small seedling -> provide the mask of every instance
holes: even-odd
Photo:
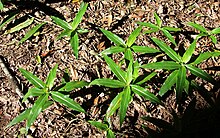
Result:
[[[82,19],[82,18],[85,13],[88,6],[88,3],[86,3],[82,2],[81,6],[78,13],[77,14],[74,20],[70,23],[66,22],[66,21],[61,19],[57,17],[52,16],[53,21],[63,29],[65,30],[60,34],[58,34],[60,35],[56,38],[59,39],[65,36],[71,37],[70,38],[70,44],[73,50],[75,57],[78,58],[78,50],[79,44],[78,33],[83,33],[88,32],[87,30],[83,30],[81,29],[77,30],[77,28]]]
[[[144,34],[148,34],[153,33],[158,31],[162,31],[162,32],[175,46],[177,45],[174,38],[173,37],[170,33],[170,32],[174,32],[181,31],[181,29],[180,28],[176,28],[167,26],[162,26],[162,21],[159,16],[155,13],[154,14],[155,20],[156,18],[155,24],[147,22],[148,23],[141,22],[137,22],[137,24],[145,26],[151,28],[150,30],[144,31]]]

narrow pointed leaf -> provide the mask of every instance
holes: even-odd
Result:
[[[140,33],[142,29],[142,26],[141,26],[137,28],[131,33],[131,34],[128,38],[127,43],[126,41],[126,45],[129,47],[132,46],[136,39]]]
[[[107,138],[115,138],[114,132],[110,129],[108,129],[107,132]]]
[[[20,30],[30,25],[31,25],[34,20],[34,17],[30,18],[32,19],[27,19],[27,20],[19,24],[7,31],[6,32],[7,34],[15,32]]]
[[[160,29],[152,29],[150,30],[146,30],[142,33],[145,34],[150,34],[158,31]]]
[[[157,25],[160,27],[162,26],[162,21],[159,16],[158,16],[156,12],[154,12],[154,16],[156,20]]]
[[[155,69],[165,69],[169,70],[178,69],[181,65],[173,61],[163,61],[159,62],[156,62],[142,65],[142,68]]]
[[[44,88],[45,85],[43,81],[41,80],[36,76],[32,74],[32,73],[21,68],[19,68],[19,70],[26,79],[30,82],[36,87],[42,89],[40,88]]]
[[[28,109],[27,109],[20,114],[11,121],[6,127],[7,128],[12,126],[28,118],[31,108],[30,108]]]
[[[126,81],[127,79],[127,85],[129,85],[131,83],[132,79],[133,75],[132,77],[133,71],[133,61],[132,59],[129,63],[128,67],[126,73],[127,71],[127,76]]]
[[[135,61],[133,65],[133,78],[136,79],[139,75],[139,67],[140,69],[138,61]]]
[[[54,16],[51,16],[51,17],[55,23],[61,27],[66,30],[72,30],[72,26],[67,22],[66,21]]]
[[[145,54],[146,53],[156,53],[161,52],[159,50],[152,48],[151,48],[147,46],[137,46],[135,45],[131,47],[136,54],[137,52]]]
[[[130,48],[128,48],[126,49],[124,55],[125,53],[125,59],[127,59],[129,61],[133,61],[133,56],[132,52]]]
[[[211,31],[211,34],[219,34],[220,32],[220,27],[218,28],[216,28]]]
[[[191,73],[198,77],[199,77],[205,80],[214,84],[216,82],[209,74],[205,72],[201,69],[198,68],[191,65],[186,65],[187,69],[189,69]]]
[[[108,48],[101,52],[101,54],[106,54],[107,55],[115,53],[125,52],[125,48],[118,46],[113,46],[109,48]]]
[[[48,96],[50,95],[46,94],[41,96],[36,100],[36,101],[31,109],[30,113],[28,117],[26,127],[27,125],[27,129],[31,128],[30,127],[34,122],[35,121],[42,110],[43,106],[48,99]]]
[[[106,124],[100,123],[102,122],[94,121],[88,121],[89,123],[97,128],[102,130],[107,131],[108,127],[108,125]]]
[[[53,100],[54,100],[68,107],[68,108],[72,108],[71,109],[76,111],[85,113],[85,110],[76,102],[70,98],[66,95],[64,95],[61,93],[53,91],[52,93],[51,91],[51,93]]]
[[[178,70],[176,70],[172,72],[167,78],[160,89],[159,94],[161,96],[163,96],[167,91],[171,89],[171,88],[176,82],[177,78]]]
[[[49,89],[49,90],[53,87],[54,81],[56,77],[56,72],[58,67],[57,63],[51,70],[48,76],[46,81],[46,85]]]
[[[53,101],[46,101],[42,108],[42,111],[46,109],[54,103]]]
[[[220,56],[220,51],[216,51],[214,52],[205,52],[200,54],[195,61],[191,63],[191,64],[195,65],[200,63],[204,61],[205,60],[209,59],[211,57],[215,57]]]
[[[73,37],[71,38],[70,43],[73,51],[76,58],[77,60],[78,58],[78,53],[79,41],[78,34],[79,33],[75,32]]]
[[[132,91],[138,95],[144,97],[146,99],[151,101],[152,102],[161,104],[161,101],[152,93],[140,86],[136,85],[131,85]]]
[[[0,30],[1,30],[3,26],[4,26],[13,20],[17,14],[12,14],[10,15],[3,20],[0,25]]]
[[[123,88],[125,85],[126,84],[120,81],[106,78],[102,78],[104,79],[96,79],[91,82],[90,85],[96,85],[108,87],[113,88]]]
[[[36,33],[37,30],[40,30],[38,29],[46,23],[42,23],[40,24],[39,24],[34,27],[26,33],[24,37],[19,41],[19,45],[20,44],[27,40]]]
[[[26,94],[24,96],[22,102],[25,102],[26,101],[28,97],[33,96],[40,96],[46,93],[42,90],[44,89],[40,89],[36,87],[33,88],[30,88]]]
[[[158,30],[160,28],[156,25],[151,23],[146,22],[148,23],[142,22],[137,22],[137,24],[148,27],[153,29]]]
[[[172,59],[178,62],[181,62],[181,57],[179,55],[178,56],[176,52],[165,43],[162,41],[156,38],[152,38],[152,39],[160,48],[162,50]]]
[[[125,83],[126,83],[126,73],[122,70],[120,68],[112,59],[105,55],[103,55],[105,60],[110,68],[111,70],[119,80]]]
[[[105,30],[101,28],[100,29],[105,36],[111,41],[118,46],[122,46],[126,47],[125,43],[120,37],[115,34],[112,33],[112,32]]]
[[[196,40],[197,42],[196,38],[189,47],[184,54],[182,58],[183,62],[185,63],[189,62],[195,50],[196,46]]]
[[[181,29],[179,28],[177,28],[166,26],[164,27],[163,28],[163,29],[173,32],[181,31]]]
[[[177,45],[174,38],[169,32],[170,31],[164,30],[166,29],[161,29],[161,30],[166,37],[176,46],[177,46]]]
[[[79,30],[75,30],[80,34],[88,33],[90,31],[87,29],[77,29]]]
[[[0,1],[0,9],[1,11],[4,7],[2,2],[1,1],[1,0]]]
[[[69,36],[70,38],[72,31],[70,30],[64,30],[57,36],[56,40],[58,40],[65,36]]]
[[[130,86],[127,86],[122,93],[123,93],[122,97],[123,97],[121,100],[120,111],[119,112],[120,122],[120,126],[122,126],[122,124],[125,118],[128,106],[131,99],[131,93]]]
[[[179,70],[178,70],[176,82],[176,96],[177,102],[181,102],[180,101],[182,97],[182,94],[184,89],[186,78],[186,68],[183,66],[181,66]]]
[[[135,84],[141,85],[146,82],[150,80],[152,78],[157,74],[156,72],[152,72],[152,73],[148,75],[143,79],[140,81],[139,81],[136,83]]]
[[[88,86],[89,83],[85,81],[70,81],[72,82],[67,82],[63,87],[58,90],[59,91],[63,91],[68,92],[78,88],[82,88],[83,87]]]
[[[78,26],[81,21],[83,16],[85,13],[88,6],[88,3],[84,3],[84,1],[81,5],[80,9],[79,10],[79,11],[71,24],[72,28],[72,30],[75,30]]]
[[[207,33],[207,30],[202,26],[196,23],[190,22],[187,24],[189,25],[200,31],[204,33]]]
[[[209,36],[214,44],[217,44],[217,38],[215,36],[211,35]]]
[[[188,95],[189,93],[189,86],[190,84],[188,80],[187,79],[185,81],[184,90]]]
[[[121,101],[123,93],[122,92],[118,94],[111,102],[107,110],[106,115],[107,121],[109,117],[113,115],[120,106]]]

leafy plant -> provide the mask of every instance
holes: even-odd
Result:
[[[182,96],[182,92],[185,91],[187,94],[190,83],[187,77],[187,71],[189,71],[194,75],[214,84],[215,84],[215,80],[207,73],[201,69],[197,68],[196,65],[197,65],[203,61],[213,56],[218,56],[220,55],[220,51],[208,52],[202,53],[197,57],[195,61],[192,62],[190,61],[196,47],[196,39],[195,39],[186,51],[182,57],[179,55],[171,48],[165,43],[162,41],[156,38],[152,38],[153,41],[158,45],[161,50],[165,52],[165,53],[171,60],[167,61],[163,61],[151,63],[143,65],[142,66],[143,68],[152,69],[161,69],[170,70],[171,72],[160,89],[159,94],[161,96],[163,96],[175,83],[176,85],[176,96],[177,102],[180,102],[180,100]]]
[[[2,1],[0,0],[0,9],[1,11],[4,7]]]
[[[153,102],[161,104],[160,100],[153,94],[146,89],[140,86],[144,83],[153,77],[156,73],[153,73],[143,79],[140,80],[138,79],[139,75],[139,66],[138,62],[133,62],[133,60],[131,60],[128,66],[126,71],[124,71],[110,58],[107,55],[103,54],[103,56],[109,67],[114,74],[117,78],[117,80],[113,79],[106,78],[96,79],[91,82],[90,85],[98,85],[113,88],[121,88],[122,90],[112,101],[106,113],[106,118],[109,122],[110,124],[110,116],[112,116],[116,111],[119,107],[120,126],[121,126],[125,118],[127,109],[130,102],[131,101],[134,94],[141,96],[150,101]]]
[[[139,46],[134,44],[136,39],[140,33],[142,28],[142,26],[136,28],[131,34],[128,38],[126,42],[126,44],[123,40],[123,39],[109,31],[105,30],[100,28],[100,29],[106,37],[116,45],[117,46],[113,46],[103,51],[102,50],[102,54],[109,54],[123,52],[125,56],[125,59],[130,60],[128,61],[133,60],[133,56],[132,51],[136,53],[136,52],[145,53],[155,53],[160,52],[159,50],[145,46]]]
[[[193,22],[189,22],[188,25],[200,31],[200,32],[197,37],[199,38],[202,37],[207,36],[211,39],[214,44],[217,44],[217,38],[215,36],[216,34],[220,34],[220,27],[218,28],[212,29],[214,30],[209,31],[205,28],[202,26],[198,24]]]
[[[162,32],[175,46],[177,45],[174,38],[173,37],[170,33],[170,32],[174,32],[181,31],[181,29],[180,28],[176,28],[167,26],[162,26],[162,21],[159,16],[158,16],[156,12],[154,14],[155,20],[156,18],[155,24],[149,22],[145,23],[146,22],[138,22],[136,23],[150,28],[152,29],[144,31],[144,34],[148,34],[153,33],[158,31],[162,31]]]
[[[115,138],[114,132],[111,130],[107,122],[106,123],[102,123],[97,121],[88,121],[90,124],[101,130],[106,132],[107,134],[106,133],[107,137],[108,138]]]
[[[65,30],[60,34],[58,35],[57,39],[59,39],[65,36],[71,37],[70,38],[70,44],[73,50],[74,54],[76,57],[77,59],[78,57],[78,50],[79,44],[78,33],[83,33],[88,32],[87,30],[83,30],[81,29],[77,30],[77,28],[82,19],[82,18],[85,13],[88,6],[88,3],[86,3],[82,2],[81,6],[78,13],[77,14],[74,20],[70,23],[66,22],[66,21],[61,19],[57,17],[52,16],[53,21],[63,29]]]
[[[38,98],[32,107],[27,109],[24,111],[10,122],[7,126],[7,127],[11,127],[11,126],[20,122],[27,119],[26,128],[27,131],[34,122],[40,113],[47,108],[55,101],[60,103],[76,111],[85,113],[85,111],[81,106],[66,95],[63,94],[63,92],[69,92],[76,88],[80,88],[87,85],[88,83],[84,81],[68,82],[62,85],[55,88],[53,88],[54,86],[54,81],[56,77],[56,71],[59,65],[55,65],[55,66],[50,72],[48,75],[45,83],[36,76],[29,72],[21,68],[19,69],[23,76],[31,83],[36,87],[34,87],[29,89],[28,91],[23,98],[22,102],[26,101],[28,97],[35,96],[39,97]]]

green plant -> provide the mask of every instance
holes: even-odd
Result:
[[[214,30],[208,31],[207,29],[200,25],[196,23],[190,22],[189,21],[188,25],[200,31],[200,32],[197,37],[198,38],[202,37],[207,36],[210,38],[211,38],[212,42],[215,44],[217,44],[217,38],[213,35],[220,34],[220,27],[218,28],[212,29]]]
[[[187,70],[191,72],[191,74],[192,74],[205,80],[214,84],[216,83],[214,79],[207,73],[201,69],[197,68],[196,65],[197,65],[203,61],[213,56],[218,56],[220,55],[220,51],[208,52],[202,53],[197,57],[195,61],[192,62],[190,61],[196,47],[196,40],[198,39],[195,39],[186,51],[182,57],[179,55],[171,48],[165,43],[162,41],[156,38],[152,38],[152,39],[159,47],[171,60],[169,61],[163,61],[151,63],[143,65],[142,66],[143,68],[152,69],[161,69],[170,70],[171,72],[160,89],[159,94],[161,96],[163,96],[175,83],[176,85],[176,96],[177,102],[180,102],[180,100],[182,96],[182,92],[184,91],[188,94],[188,89],[190,84],[188,79],[187,78]]]
[[[39,97],[38,98],[32,107],[27,109],[24,111],[10,122],[7,126],[7,127],[11,127],[11,126],[24,120],[27,120],[26,127],[27,131],[34,122],[40,113],[47,108],[55,101],[60,103],[76,111],[85,113],[85,111],[81,106],[66,95],[63,94],[71,91],[76,88],[80,88],[87,85],[88,83],[84,81],[68,82],[67,82],[62,85],[55,88],[52,87],[54,87],[54,83],[56,76],[56,71],[58,67],[58,65],[54,65],[56,66],[50,71],[49,75],[48,75],[45,83],[36,76],[29,72],[21,68],[19,69],[23,76],[31,83],[36,87],[30,88],[29,89],[28,91],[23,98],[22,102],[26,101],[28,97],[35,96]]]
[[[162,26],[162,21],[159,16],[155,13],[154,14],[155,20],[156,18],[155,24],[148,22],[147,23],[143,22],[138,22],[136,23],[150,28],[152,29],[144,31],[144,34],[148,34],[153,33],[158,31],[162,31],[162,32],[175,46],[177,45],[174,38],[173,37],[170,33],[170,31],[173,32],[181,31],[181,29],[180,28],[176,28],[167,26]]]
[[[87,30],[83,30],[81,29],[77,30],[77,28],[82,19],[82,18],[85,13],[88,6],[88,3],[86,3],[82,2],[81,6],[78,13],[77,14],[75,18],[70,24],[64,20],[61,19],[57,17],[52,16],[53,21],[63,29],[65,30],[60,34],[58,35],[57,39],[59,39],[65,36],[71,37],[70,38],[70,44],[73,50],[75,57],[78,58],[78,50],[79,44],[78,33],[83,33],[88,32]]]
[[[161,104],[160,100],[152,93],[150,92],[146,89],[140,86],[144,83],[153,77],[156,73],[153,73],[140,80],[138,79],[139,75],[139,65],[137,61],[133,63],[133,60],[131,60],[128,66],[126,71],[124,71],[110,58],[107,55],[103,54],[103,56],[109,67],[114,74],[118,79],[117,80],[113,79],[106,78],[96,79],[91,82],[90,85],[98,85],[113,88],[121,88],[122,90],[112,101],[110,104],[109,108],[107,109],[106,116],[105,116],[109,123],[110,125],[110,116],[112,116],[116,111],[119,107],[120,126],[121,126],[125,118],[127,109],[130,102],[131,101],[134,94],[141,96],[150,101],[153,102]]]
[[[2,1],[0,0],[0,9],[1,11],[4,7]]]
[[[160,52],[159,50],[145,46],[138,46],[134,44],[134,43],[136,39],[140,33],[142,28],[142,26],[136,28],[131,34],[128,38],[126,42],[126,44],[123,40],[123,39],[109,31],[105,30],[100,28],[100,29],[106,37],[116,45],[117,46],[113,46],[101,52],[103,53],[100,54],[109,54],[123,52],[125,56],[125,59],[130,60],[128,61],[133,60],[133,56],[132,51],[136,53],[136,52],[145,53],[155,53]]]
[[[101,130],[106,132],[107,134],[106,133],[107,137],[108,138],[115,138],[114,132],[110,129],[110,127],[106,121],[106,123],[102,123],[97,121],[88,121],[90,124]]]

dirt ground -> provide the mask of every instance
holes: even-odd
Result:
[[[137,26],[136,21],[150,22],[154,22],[153,12],[157,12],[163,21],[163,25],[183,28],[184,31],[175,35],[179,37],[177,49],[181,44],[185,46],[190,42],[187,38],[192,36],[186,33],[194,30],[186,25],[187,22],[196,22],[209,29],[220,27],[220,2],[213,0],[194,0],[190,1],[176,0],[147,0],[143,1],[139,0],[98,0],[90,1],[87,11],[83,18],[80,28],[89,29],[89,33],[80,35],[79,59],[75,59],[67,37],[59,40],[55,40],[56,36],[61,32],[60,28],[54,24],[50,18],[51,15],[60,17],[65,19],[69,22],[74,18],[79,8],[79,4],[69,0],[58,1],[46,0],[44,1],[14,2],[6,4],[4,11],[0,12],[0,22],[12,11],[17,11],[18,15],[14,21],[3,28],[0,32],[0,56],[1,60],[0,73],[0,137],[25,137],[21,133],[20,129],[25,126],[25,122],[17,124],[7,129],[4,128],[11,120],[28,107],[32,105],[35,99],[30,99],[28,104],[21,104],[22,97],[32,85],[25,80],[18,69],[23,68],[35,74],[44,80],[52,67],[58,63],[58,72],[56,84],[60,83],[65,70],[69,71],[71,75],[71,80],[84,80],[90,82],[95,79],[100,77],[109,78],[113,76],[111,72],[107,67],[105,61],[97,56],[101,51],[111,46],[111,42],[104,36],[98,28],[104,28],[113,32],[121,37],[125,40],[129,35]],[[186,96],[185,101],[181,104],[182,110],[176,106],[174,92],[171,91],[169,95],[161,98],[165,106],[160,106],[152,103],[140,97],[135,96],[128,109],[125,121],[120,130],[118,122],[119,119],[117,115],[113,116],[114,120],[113,124],[116,137],[147,137],[150,132],[141,127],[145,125],[154,130],[158,129],[152,124],[140,118],[144,116],[149,116],[164,120],[174,125],[173,112],[180,116],[184,116],[185,110],[189,105],[193,105],[194,100],[196,100],[193,110],[190,123],[183,127],[183,133],[177,137],[218,137],[217,132],[220,132],[219,99],[219,86],[214,86],[200,79],[196,79],[212,96],[215,105],[211,107],[201,95],[196,91],[190,96]],[[54,137],[58,138],[71,137],[83,137],[98,138],[105,137],[105,133],[90,125],[87,120],[103,120],[107,108],[112,98],[111,90],[100,87],[93,87],[71,92],[71,98],[80,103],[89,114],[77,113],[72,111],[58,103],[54,104],[40,114],[28,133],[28,137]],[[206,70],[219,82],[220,78],[220,58],[216,58],[212,58],[200,65],[201,68],[214,67],[218,68]],[[42,21],[49,22],[43,26],[39,35],[35,36],[18,46],[16,44],[25,34],[32,27]],[[5,31],[18,22],[22,21],[28,17],[35,17],[35,22],[30,26],[17,32],[10,34],[4,34]],[[202,38],[197,46],[197,50],[203,52],[207,51],[220,50],[220,43],[213,45],[208,38]],[[136,45],[153,46],[150,38],[145,35],[139,35]],[[152,80],[148,85],[157,96],[159,86],[155,87],[155,83]],[[147,63],[152,60],[151,57],[138,56],[138,60],[142,63]],[[123,55],[113,55],[114,61],[119,62]],[[159,33],[152,35],[167,41],[163,35]],[[43,63],[39,64],[36,59],[37,55],[41,57]],[[192,128],[190,133],[187,128]],[[216,36],[219,42],[220,36]],[[161,86],[161,81],[157,83]],[[117,94],[117,91],[112,92]]]

